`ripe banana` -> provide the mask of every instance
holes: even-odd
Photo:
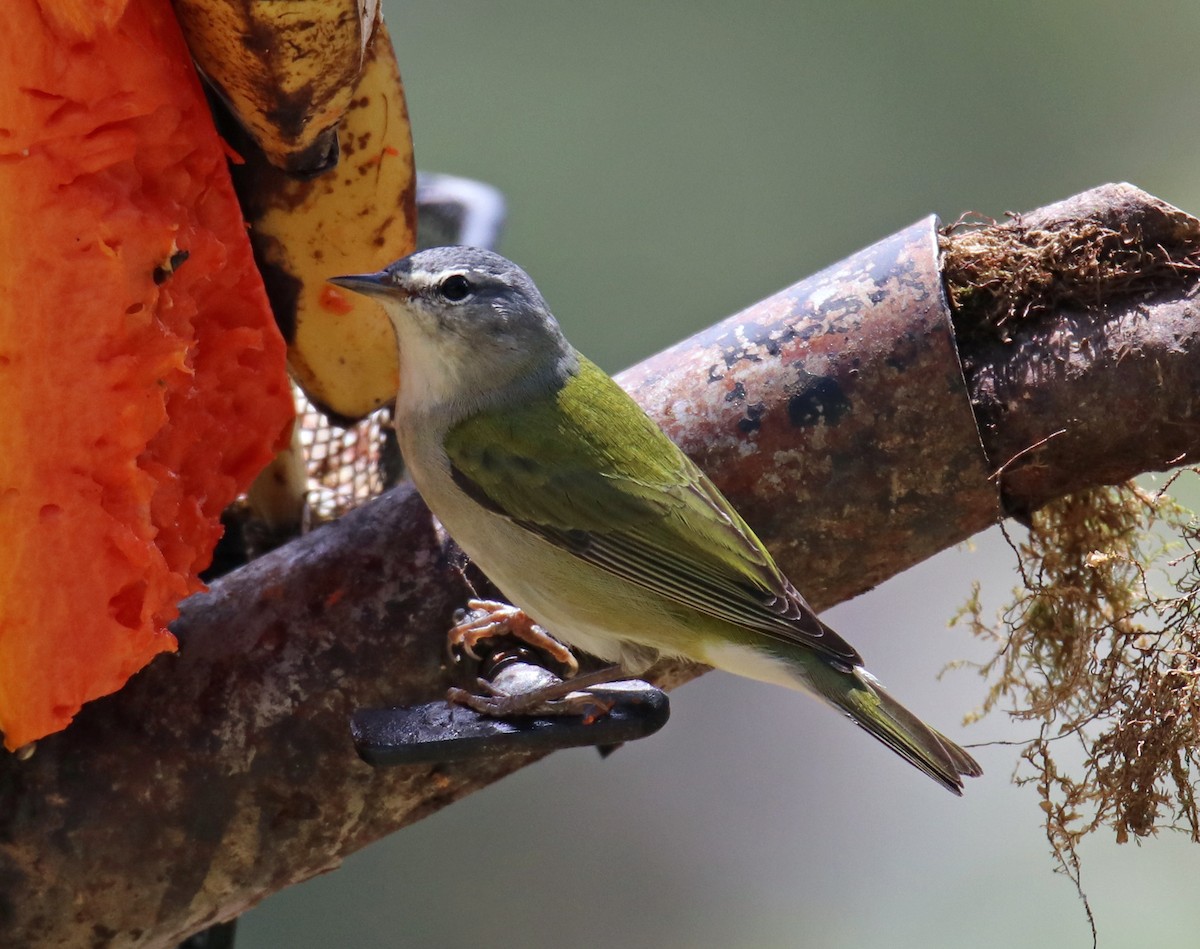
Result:
[[[349,89],[351,104],[338,129],[342,155],[337,168],[311,180],[295,180],[271,164],[250,142],[232,142],[246,162],[233,168],[234,181],[250,228],[251,240],[275,313],[289,345],[289,365],[294,378],[312,402],[342,425],[362,417],[394,399],[398,384],[394,334],[381,307],[364,297],[344,293],[324,281],[330,275],[376,270],[415,249],[415,172],[404,92],[391,41],[381,16],[357,80]]]
[[[175,9],[196,63],[218,95],[225,101],[274,165],[298,175],[318,174],[337,163],[337,124],[349,106],[378,11],[379,0],[174,0]]]

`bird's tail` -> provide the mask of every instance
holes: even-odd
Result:
[[[828,670],[843,679],[837,688],[821,688],[823,697],[846,714],[857,724],[910,763],[957,795],[961,795],[963,787],[962,776],[973,777],[983,774],[981,767],[964,749],[923,722],[889,695],[861,666],[850,672]]]

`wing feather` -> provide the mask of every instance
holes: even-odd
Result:
[[[843,664],[861,665],[859,654],[821,621],[779,569],[765,548],[716,487],[658,428],[621,388],[594,365],[581,358],[580,370],[553,396],[530,405],[466,420],[447,433],[446,448],[455,482],[477,501],[577,557],[681,605],[787,644],[807,646]]]

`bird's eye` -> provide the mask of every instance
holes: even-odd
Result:
[[[454,274],[445,278],[439,285],[439,292],[445,299],[451,302],[459,302],[467,298],[472,291],[471,284],[464,275]]]

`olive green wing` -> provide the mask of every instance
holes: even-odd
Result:
[[[581,358],[580,371],[556,392],[526,405],[478,415],[450,429],[445,444],[455,482],[478,502],[586,561],[687,607],[783,642],[808,646],[843,664],[862,664],[856,651],[823,623],[783,575],[755,535],[710,481],[658,428],[620,387],[593,364]]]

